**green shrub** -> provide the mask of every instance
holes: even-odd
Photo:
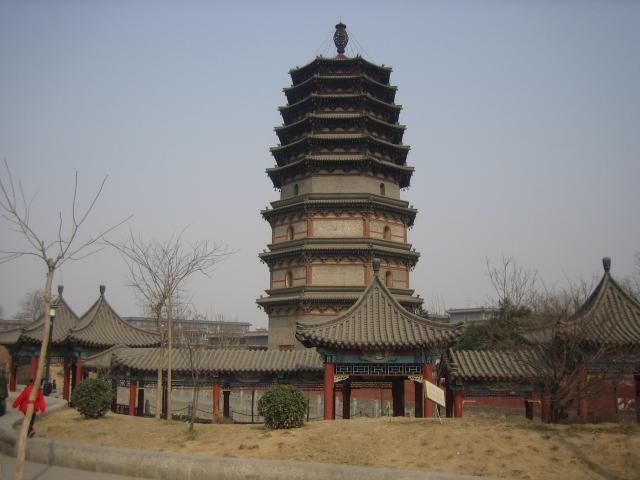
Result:
[[[284,429],[301,427],[303,425],[308,406],[307,401],[302,391],[290,385],[277,385],[263,395],[258,402],[258,413],[265,418],[265,427],[273,429]]]
[[[98,418],[104,416],[111,406],[113,397],[111,386],[105,379],[87,379],[73,389],[71,397],[71,403],[82,415],[88,418]]]

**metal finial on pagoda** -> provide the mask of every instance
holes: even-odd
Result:
[[[338,55],[344,55],[346,46],[347,46],[349,38],[348,34],[346,30],[346,25],[341,22],[335,26],[336,30],[334,34],[333,39],[337,49]]]

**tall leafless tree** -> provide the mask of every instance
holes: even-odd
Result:
[[[13,318],[27,322],[34,321],[41,317],[43,305],[43,292],[39,289],[34,289],[34,290],[27,292],[22,299],[20,303],[20,310]]]
[[[0,265],[24,256],[35,257],[41,262],[45,270],[45,278],[42,293],[42,308],[44,324],[36,376],[29,398],[29,402],[16,445],[16,460],[15,479],[21,480],[23,476],[26,442],[29,424],[33,415],[34,401],[41,384],[48,347],[51,319],[48,313],[51,308],[51,287],[55,271],[68,261],[83,259],[99,250],[97,244],[103,237],[128,220],[128,218],[100,231],[95,235],[80,239],[81,230],[93,210],[107,180],[106,175],[84,210],[78,210],[78,175],[76,171],[74,183],[72,201],[69,207],[69,218],[64,222],[62,211],[59,211],[56,232],[50,240],[45,240],[44,235],[31,221],[31,210],[33,197],[27,198],[21,183],[14,180],[8,163],[4,160],[6,178],[0,178],[0,208],[3,218],[9,224],[9,229],[19,235],[24,246],[14,249],[0,251]]]
[[[132,234],[125,242],[107,242],[119,250],[129,267],[132,284],[140,296],[148,305],[156,317],[158,329],[166,331],[167,367],[167,423],[171,423],[172,415],[172,385],[174,320],[176,316],[176,309],[179,305],[180,294],[188,278],[197,273],[208,276],[214,266],[232,253],[226,246],[220,243],[211,244],[207,241],[188,243],[183,238],[185,228],[178,233],[173,235],[167,240],[162,242],[154,240],[146,241]],[[156,417],[161,409],[161,390],[162,370],[164,363],[164,353],[161,349],[158,371],[158,381]]]

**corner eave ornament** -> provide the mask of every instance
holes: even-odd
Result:
[[[349,37],[346,30],[346,25],[341,22],[336,25],[336,30],[334,34],[333,39],[339,55],[344,55],[346,47],[348,43]]]

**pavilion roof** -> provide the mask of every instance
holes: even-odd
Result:
[[[333,319],[315,324],[305,324],[298,322],[296,326],[296,336],[305,346],[349,348],[372,350],[384,348],[411,348],[432,347],[449,343],[459,336],[461,324],[452,325],[427,319],[414,314],[405,309],[392,294],[376,273],[372,281],[352,307],[344,313]]]
[[[59,296],[52,304],[56,306],[56,314],[53,323],[53,330],[51,339],[53,344],[59,344],[63,343],[67,340],[69,332],[78,324],[79,318],[69,306],[62,296],[62,290],[59,288]],[[38,320],[24,327],[22,337],[22,339],[28,342],[41,342],[44,328],[44,312]]]
[[[316,350],[294,350],[288,351],[266,350],[226,349],[199,348],[195,350],[194,359],[194,367],[200,372],[223,373],[277,373],[322,371],[323,365],[320,356]],[[153,371],[157,369],[160,352],[158,348],[131,348],[118,346],[97,354],[85,360],[84,365],[89,368],[103,368],[111,366],[117,366],[140,371]],[[187,372],[191,370],[188,351],[186,348],[175,348],[173,355],[173,370],[179,372]],[[165,353],[163,370],[167,370],[167,357]]]
[[[135,347],[153,346],[159,344],[159,335],[154,332],[132,326],[123,320],[113,309],[106,300],[104,296],[104,287],[101,285],[99,298],[81,318],[78,324],[69,334],[69,341],[89,346],[106,347],[117,345],[125,345]]]
[[[531,349],[525,349],[512,351],[508,350],[487,350],[479,351],[450,349],[446,360],[451,376],[454,380],[471,381],[504,382],[528,382],[540,376],[540,370],[545,364],[540,357],[541,352]]]
[[[78,317],[62,296],[63,289],[61,285],[58,288],[58,297],[52,301],[52,306],[56,307],[56,315],[53,324],[53,330],[51,339],[53,344],[60,344],[65,342],[70,331],[76,326],[79,321]],[[45,318],[43,313],[35,320],[23,326],[8,330],[0,333],[0,345],[11,345],[22,341],[26,343],[40,343],[42,339]]]
[[[589,344],[613,347],[623,347],[640,348],[640,303],[628,293],[615,281],[610,272],[611,259],[605,257],[603,261],[604,275],[585,303],[580,307],[574,316],[560,324],[535,328],[523,333],[524,339],[534,343],[551,341],[557,335],[575,338]]]

